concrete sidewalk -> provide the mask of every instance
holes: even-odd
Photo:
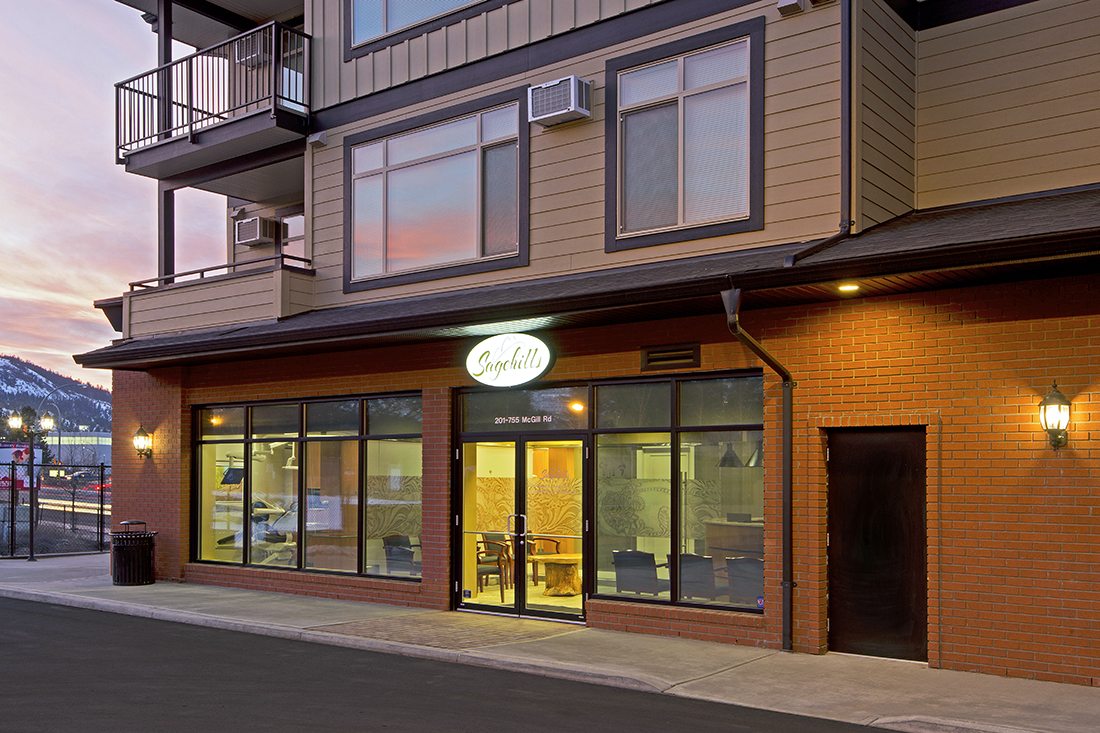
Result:
[[[107,554],[101,555],[0,560],[0,596],[65,605],[299,640],[558,677],[918,733],[970,731],[989,733],[1094,733],[1100,729],[1100,689],[927,668],[926,664],[831,654],[816,656],[728,645],[590,629],[576,625],[477,614],[433,611],[208,586],[160,582],[146,586],[113,586]]]

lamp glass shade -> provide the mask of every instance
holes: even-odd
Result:
[[[40,417],[39,422],[40,426],[43,430],[48,431],[53,430],[55,425],[54,420],[51,415],[47,414]]]
[[[1051,389],[1039,404],[1039,417],[1041,426],[1045,430],[1051,430],[1062,431],[1068,428],[1070,416],[1070,402],[1054,383]]]
[[[1069,423],[1070,412],[1069,405],[1054,405],[1040,406],[1040,422],[1044,430],[1066,430]]]
[[[10,415],[8,419],[8,424],[10,428],[15,429],[20,429],[22,426],[22,419],[19,413],[15,412]]]
[[[147,456],[151,455],[152,440],[152,436],[147,433],[141,426],[135,433],[133,439],[134,446],[140,456]]]

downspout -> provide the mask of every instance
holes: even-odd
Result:
[[[841,130],[840,139],[841,147],[840,186],[840,228],[838,232],[804,249],[787,256],[784,262],[784,267],[793,267],[801,260],[829,248],[850,236],[853,223],[851,195],[852,175],[852,88],[851,79],[852,75],[851,60],[852,49],[851,28],[851,0],[841,0],[841,77],[840,120]]]
[[[792,394],[793,382],[790,372],[765,350],[762,345],[740,327],[738,314],[741,296],[741,289],[732,289],[721,292],[730,332],[781,377],[783,392],[782,415],[782,537],[781,541],[782,575],[782,649],[790,652],[793,648],[792,638],[793,590],[795,584],[793,580],[792,539],[792,502],[793,498],[792,481]]]

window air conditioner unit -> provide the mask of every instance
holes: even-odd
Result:
[[[270,244],[275,241],[276,235],[282,225],[279,221],[260,217],[252,217],[235,222],[235,244],[253,246],[264,244]]]
[[[270,55],[265,45],[266,36],[258,32],[237,40],[233,43],[235,63],[251,68],[267,63]]]
[[[528,108],[529,122],[534,122],[546,127],[574,120],[591,117],[591,83],[572,75],[564,78],[528,89]]]

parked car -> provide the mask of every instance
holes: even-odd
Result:
[[[67,489],[88,489],[101,491],[105,489],[109,491],[111,486],[111,479],[109,470],[105,472],[101,483],[101,477],[99,469],[88,469],[86,470],[78,470],[64,477],[58,483],[59,487]]]

